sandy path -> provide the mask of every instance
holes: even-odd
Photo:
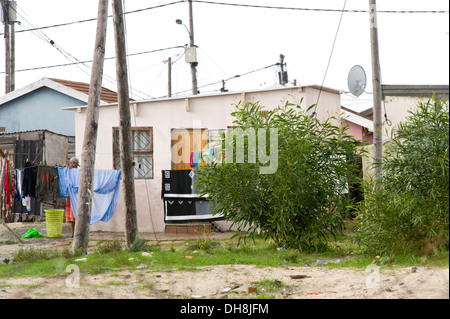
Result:
[[[404,268],[384,270],[380,268],[379,272],[338,268],[340,269],[329,269],[321,267],[290,267],[286,268],[258,267],[251,265],[222,265],[218,266],[199,267],[196,271],[163,271],[157,272],[146,269],[99,274],[95,275],[79,274],[78,281],[76,273],[70,271],[57,277],[49,278],[16,278],[0,279],[0,298],[22,299],[27,298],[118,298],[122,299],[159,298],[203,298],[207,299],[226,298],[231,299],[272,297],[285,299],[449,299],[449,268]],[[258,283],[262,280],[278,281],[283,285],[274,291],[265,291]],[[257,286],[257,294],[246,294],[247,287]],[[297,275],[307,276],[302,279],[292,279]]]

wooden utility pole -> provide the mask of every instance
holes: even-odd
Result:
[[[108,11],[108,0],[99,0],[97,26],[93,61],[89,91],[88,103],[84,136],[81,159],[80,178],[78,196],[78,202],[74,235],[73,250],[87,254],[89,238],[90,220],[92,201],[94,173],[96,147],[101,90],[102,86],[103,67],[105,52],[106,34]]]
[[[282,54],[280,54],[280,72],[281,70],[280,77],[280,84],[284,86],[285,86],[286,83],[285,82],[284,60],[285,56]]]
[[[195,47],[194,38],[193,14],[193,11],[192,0],[189,0],[189,25],[190,47],[193,48]],[[196,62],[191,62],[192,85],[192,92],[193,96],[198,94],[197,75],[196,76],[198,62],[194,61]]]
[[[116,76],[118,84],[118,99],[120,126],[119,134],[120,144],[120,153],[121,167],[123,179],[124,191],[124,198],[126,210],[125,215],[125,224],[126,246],[130,247],[138,236],[138,232],[136,210],[136,204],[134,178],[134,172],[132,150],[133,141],[132,141],[130,108],[126,50],[124,26],[122,0],[112,0],[112,5],[114,28],[116,63]]]
[[[16,2],[7,0],[1,0],[2,10],[2,17],[4,25],[5,56],[5,94],[15,90],[15,28],[14,24],[16,19]]]
[[[383,141],[382,134],[382,111],[381,104],[382,100],[381,83],[381,74],[379,53],[378,36],[377,15],[376,0],[369,0],[370,8],[370,29],[371,43],[372,65],[373,89],[373,109],[374,143],[373,141],[374,149],[374,162],[375,166],[374,169],[375,179],[381,176],[382,172]]]
[[[168,97],[172,97],[172,60],[170,56],[168,59]]]

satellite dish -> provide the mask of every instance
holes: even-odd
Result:
[[[366,87],[367,81],[366,73],[362,67],[358,65],[354,65],[356,66],[353,66],[349,73],[348,78],[348,87],[351,93],[357,97],[358,97],[364,93]]]

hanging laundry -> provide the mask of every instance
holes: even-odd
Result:
[[[201,153],[199,152],[192,152],[194,153],[193,156],[193,162],[195,169],[198,169],[198,167],[200,163],[200,157]]]
[[[44,202],[44,201],[49,202],[55,202],[59,197],[59,185],[58,170],[56,167],[48,166],[43,166],[39,165],[37,169],[36,190],[36,197],[39,201]]]
[[[15,178],[15,191],[16,189],[15,201],[19,201],[22,199],[23,195],[22,190],[23,174],[23,170],[17,169],[15,171],[16,180]]]
[[[190,168],[194,168],[195,167],[194,162],[194,152],[191,152],[190,155]]]
[[[162,170],[162,198],[165,198],[164,194],[192,194],[192,179],[194,175],[193,170]]]
[[[31,198],[28,194],[27,196],[22,198],[22,205],[26,207],[27,211],[30,212],[31,210]]]
[[[192,199],[171,199],[165,201],[166,208],[166,212],[167,216],[184,216],[189,215],[191,216],[196,214],[195,211],[195,201]]]
[[[7,204],[10,209],[11,207],[11,197],[15,198],[14,197],[14,189],[12,168],[12,164],[8,159],[6,166],[5,177],[4,192],[5,190],[6,204]]]
[[[26,162],[25,164],[23,180],[22,186],[23,196],[29,196],[35,198],[36,198],[36,190],[37,170],[38,166],[32,166],[31,162]]]
[[[94,172],[93,188],[92,203],[90,223],[91,225],[99,221],[108,222],[113,215],[118,201],[120,187],[121,170],[106,170],[96,169]],[[75,219],[76,218],[78,198],[79,180],[80,168],[64,168],[58,167],[59,187],[60,196],[64,198],[70,197],[70,202]]]

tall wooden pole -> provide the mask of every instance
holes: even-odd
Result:
[[[383,153],[382,148],[383,144],[382,131],[382,111],[381,104],[382,100],[381,83],[381,77],[380,62],[378,40],[377,11],[376,4],[376,0],[369,0],[370,8],[370,30],[371,42],[373,89],[373,109],[374,143],[373,141],[374,149],[374,162],[375,166],[374,169],[375,179],[379,178],[382,173],[382,159]]]
[[[193,14],[193,9],[192,0],[189,0],[189,25],[190,47],[195,47],[194,39],[194,35]],[[193,96],[198,94],[197,75],[197,68],[198,62],[191,62],[192,85],[192,92]]]
[[[9,91],[11,92],[15,90],[15,23],[13,20],[10,24],[9,33],[10,31],[9,39],[10,43],[9,48],[10,51],[9,56],[10,60],[9,79]]]
[[[168,59],[168,97],[172,97],[172,60],[170,56]]]
[[[16,2],[12,2],[9,0],[1,0],[3,22],[4,24],[4,31],[5,53],[5,94],[15,90],[15,33],[16,11]]]
[[[123,179],[125,208],[125,224],[126,246],[130,247],[138,236],[138,232],[136,210],[136,204],[134,178],[134,172],[132,150],[131,117],[130,113],[129,92],[127,66],[125,36],[123,15],[122,0],[112,0],[112,6],[114,26],[115,47],[116,61],[116,76],[118,84],[118,100],[120,124],[119,136],[120,142],[120,151],[121,167]]]
[[[108,10],[108,0],[99,0],[97,26],[93,61],[89,91],[88,105],[87,109],[85,129],[82,151],[78,197],[78,203],[76,217],[76,221],[74,233],[73,250],[87,254],[89,238],[90,218],[91,211],[94,173],[96,147],[101,89],[102,85],[103,67],[105,53],[106,33]]]
[[[5,93],[11,92],[10,80],[11,78],[11,61],[10,38],[10,34],[9,11],[9,0],[2,0],[2,12],[4,27],[4,32],[5,54]]]

